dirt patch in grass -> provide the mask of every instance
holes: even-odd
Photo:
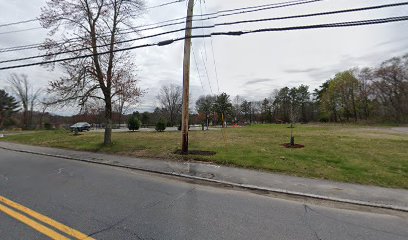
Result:
[[[284,146],[286,148],[304,148],[305,146],[301,144],[297,144],[291,145],[290,143],[286,143],[281,145]]]

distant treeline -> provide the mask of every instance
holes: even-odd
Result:
[[[251,101],[239,96],[232,97],[226,94],[200,96],[195,104],[194,109],[190,109],[190,123],[208,125],[266,123],[312,122],[373,122],[408,123],[408,55],[397,57],[385,61],[377,67],[369,68],[355,68],[335,74],[333,78],[327,80],[319,88],[312,91],[305,85],[290,88],[286,87],[272,91],[270,97],[255,101]],[[28,96],[19,101],[3,90],[0,90],[0,129],[15,126],[19,126],[26,129],[42,128],[46,125],[55,127],[68,125],[78,121],[85,121],[99,125],[104,125],[104,108],[97,105],[91,105],[79,114],[72,117],[63,117],[52,115],[46,112],[47,106],[42,103],[41,111],[32,111],[36,98]],[[153,126],[161,119],[166,121],[168,126],[179,126],[181,122],[182,87],[174,85],[168,85],[161,88],[157,97],[159,105],[153,112],[133,113],[141,122],[145,126]],[[126,123],[129,115],[123,114],[123,106],[114,111],[112,119],[114,123]]]
[[[233,124],[308,122],[354,122],[361,121],[374,123],[379,122],[408,123],[408,55],[401,57],[396,57],[385,61],[377,67],[369,68],[355,68],[335,74],[333,78],[329,79],[318,88],[312,91],[305,85],[290,88],[286,87],[272,91],[270,97],[255,101],[251,101],[239,96],[232,97],[227,94],[200,96],[195,104],[195,109],[191,109],[190,124],[219,125],[224,123]],[[181,120],[182,90],[179,86],[170,85],[162,87],[158,97],[160,104],[153,112],[135,113],[144,125],[153,125],[161,118],[165,119],[169,126],[180,125]]]
[[[230,100],[230,96],[224,93],[218,96],[201,96],[196,103],[196,109],[203,122],[214,120],[219,121],[222,113],[228,122],[245,123],[250,123],[254,122],[261,123],[304,122],[314,121],[327,122],[355,122],[360,121],[404,123],[408,123],[408,55],[401,57],[396,57],[383,62],[380,66],[373,68],[356,68],[338,73],[311,93],[309,87],[304,85],[290,88],[286,87],[273,91],[271,97],[258,101],[249,101],[238,96]]]

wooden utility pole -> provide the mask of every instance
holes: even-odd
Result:
[[[190,58],[191,44],[192,22],[194,4],[194,0],[189,0],[188,4],[186,22],[184,49],[183,73],[183,96],[182,119],[182,154],[188,154],[188,145],[189,111],[189,91],[190,69]]]

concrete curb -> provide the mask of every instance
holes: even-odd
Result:
[[[243,189],[250,190],[263,191],[271,193],[283,194],[296,197],[301,197],[327,201],[339,203],[356,205],[360,206],[390,210],[405,212],[408,212],[408,208],[406,207],[396,206],[355,200],[332,197],[286,190],[285,189],[271,188],[252,185],[247,184],[243,184],[207,178],[174,172],[169,172],[161,171],[150,169],[143,168],[117,163],[111,163],[73,157],[62,155],[44,153],[25,150],[14,149],[1,146],[0,145],[0,149],[17,152],[26,153],[45,156],[77,161],[102,165],[114,167],[118,167],[123,168],[157,174],[185,178],[193,180],[205,181],[211,183],[220,184]]]

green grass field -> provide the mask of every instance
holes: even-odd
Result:
[[[113,133],[114,145],[107,147],[102,146],[103,133],[88,132],[76,137],[65,131],[41,131],[33,133],[5,137],[0,140],[28,144],[88,151],[119,154],[150,158],[183,159],[209,161],[221,164],[252,168],[298,176],[389,187],[403,188],[408,189],[408,132],[395,131],[391,127],[377,126],[366,127],[353,125],[316,124],[296,125],[294,132],[296,143],[303,144],[306,148],[296,149],[287,149],[280,145],[289,142],[290,128],[286,125],[256,125],[248,127],[209,131],[190,131],[190,150],[216,151],[216,156],[193,156],[183,157],[174,153],[176,149],[180,149],[180,141],[181,137],[179,132],[131,132]]]

